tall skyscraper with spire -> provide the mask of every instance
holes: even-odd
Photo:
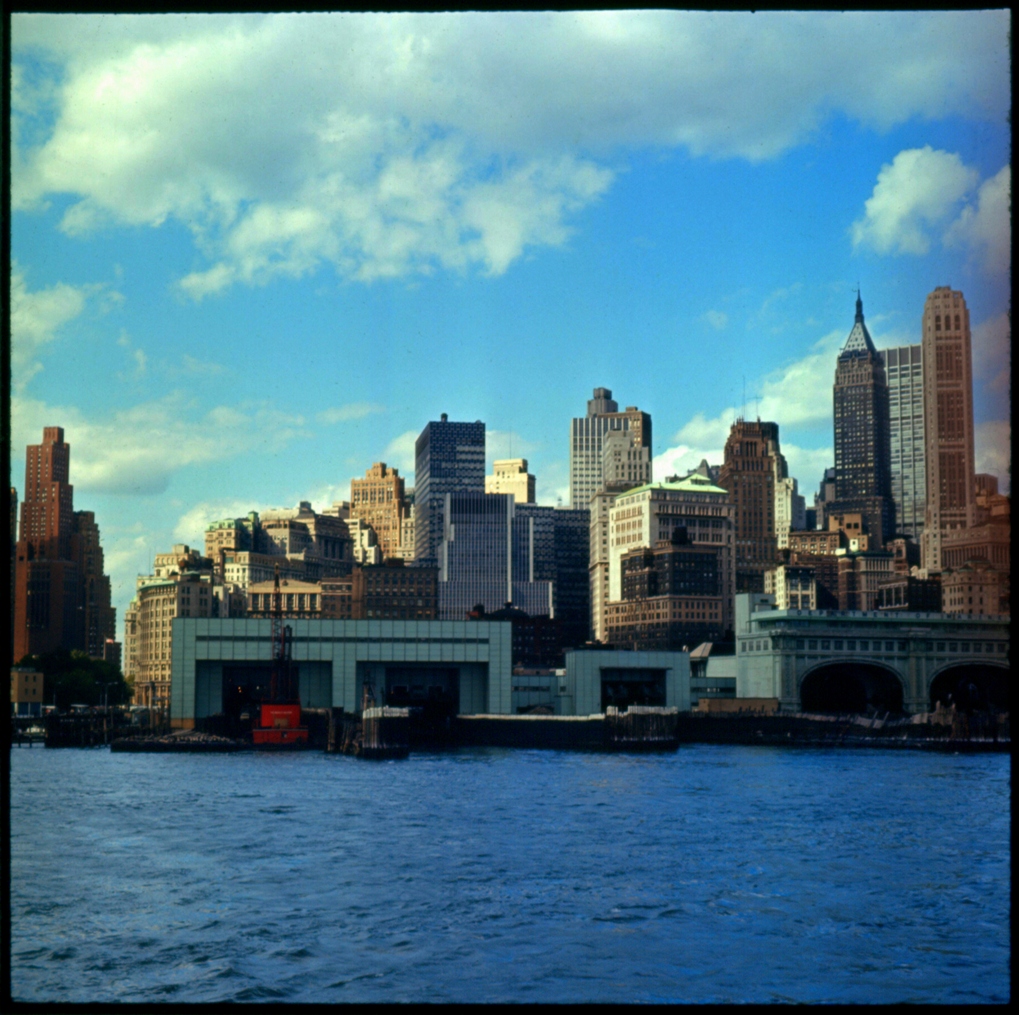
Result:
[[[923,567],[936,571],[942,570],[942,541],[946,532],[973,526],[975,472],[971,335],[968,309],[962,293],[940,285],[926,299],[922,320],[923,398],[925,430],[926,514],[921,546]]]
[[[877,352],[865,323],[861,295],[857,293],[855,322],[837,360],[833,392],[835,468],[835,502],[828,514],[860,512],[868,529],[872,548],[880,548],[893,536],[895,527],[894,502],[892,497],[889,404],[889,392],[882,356]]]

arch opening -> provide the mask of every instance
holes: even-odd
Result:
[[[806,712],[846,714],[850,713],[867,714],[876,712],[898,714],[903,713],[903,687],[898,677],[888,669],[873,664],[850,662],[826,664],[808,673],[800,687],[801,709]]]
[[[1008,671],[1004,668],[981,663],[967,663],[952,666],[938,674],[930,684],[930,703],[933,710],[939,701],[945,708],[955,704],[957,710],[969,713],[976,711],[1009,711]]]

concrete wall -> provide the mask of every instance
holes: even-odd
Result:
[[[293,632],[292,655],[301,672],[302,702],[308,694],[308,707],[327,707],[319,702],[328,694],[328,705],[356,712],[360,707],[359,663],[428,663],[457,666],[460,671],[461,710],[499,715],[511,713],[511,625],[507,622],[472,621],[326,620],[291,620]],[[171,721],[176,727],[189,728],[197,717],[220,710],[222,663],[245,661],[267,663],[271,662],[270,620],[242,618],[178,618],[173,621],[171,705]],[[202,679],[196,682],[196,670],[202,672]]]
[[[606,669],[661,669],[666,671],[666,706],[685,711],[690,709],[690,671],[689,654],[684,652],[646,652],[573,650],[566,652],[566,695],[571,699],[572,711],[562,710],[561,714],[587,715],[601,712],[601,670]]]

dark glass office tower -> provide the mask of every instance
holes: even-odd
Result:
[[[415,476],[415,563],[437,566],[437,549],[443,535],[443,507],[445,494],[484,493],[485,473],[485,423],[478,421],[473,423],[449,422],[444,412],[439,421],[428,422],[416,441]]]
[[[889,393],[883,361],[875,347],[864,322],[862,300],[858,294],[854,325],[837,360],[833,393],[836,502],[827,513],[832,514],[855,512],[862,514],[870,536],[872,549],[881,549],[894,533],[894,504],[892,494],[889,407]]]

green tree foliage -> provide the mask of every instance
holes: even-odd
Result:
[[[111,663],[90,658],[85,652],[60,649],[43,655],[26,655],[18,665],[32,668],[44,674],[44,704],[52,704],[56,695],[56,704],[61,711],[67,710],[71,704],[101,705],[103,701],[103,691],[106,684],[106,702],[112,706],[130,703],[131,691],[119,668]]]

